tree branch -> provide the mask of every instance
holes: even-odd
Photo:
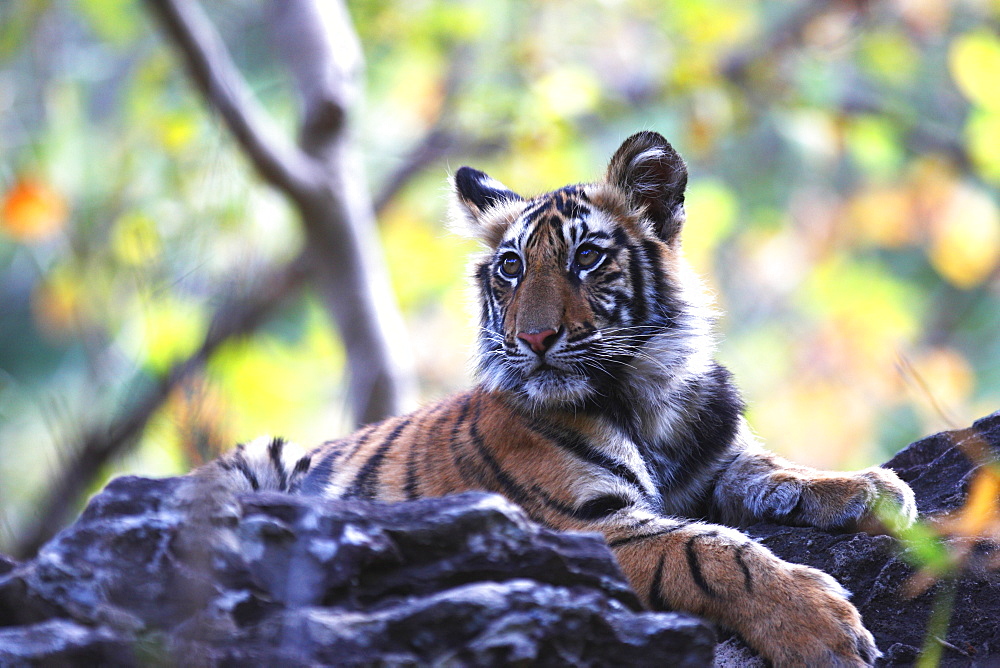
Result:
[[[209,358],[224,342],[255,331],[275,308],[301,287],[310,272],[310,258],[303,254],[266,279],[245,297],[228,302],[219,308],[214,315],[202,344],[191,356],[176,364],[162,378],[156,388],[138,402],[133,408],[106,427],[93,430],[83,438],[80,445],[64,465],[58,477],[53,483],[37,519],[25,535],[21,536],[13,551],[20,557],[32,556],[67,521],[78,499],[107,463],[132,447],[150,419],[178,385],[202,367]]]
[[[722,65],[722,74],[733,83],[743,86],[748,85],[748,79],[755,64],[801,43],[804,29],[814,19],[836,5],[835,0],[811,0],[800,5],[793,10],[763,36],[741,50],[731,53]]]
[[[412,147],[403,161],[383,182],[374,199],[374,211],[380,216],[387,206],[408,183],[427,166],[452,153],[470,153],[478,155],[490,155],[502,150],[510,143],[506,137],[500,136],[472,141],[463,139],[463,133],[454,131],[451,127],[454,122],[454,113],[458,94],[471,72],[471,45],[463,43],[455,47],[449,55],[450,66],[444,78],[442,98],[437,116],[425,133]]]
[[[456,153],[475,155],[480,157],[494,155],[504,150],[509,144],[508,137],[499,136],[472,141],[465,140],[446,128],[443,122],[434,125],[414,146],[403,161],[383,182],[374,199],[376,215],[381,216],[385,209],[406,185],[426,167]]]
[[[402,323],[377,250],[372,209],[358,163],[346,138],[347,108],[356,99],[361,66],[360,49],[342,3],[311,0],[279,0],[272,7],[281,41],[304,102],[301,149],[280,139],[253,97],[216,31],[198,5],[189,0],[146,0],[185,58],[189,73],[204,97],[219,113],[262,177],[296,203],[308,242],[300,256],[248,297],[218,309],[199,351],[169,371],[156,388],[110,425],[86,435],[51,488],[36,522],[15,548],[21,556],[34,552],[62,525],[80,495],[110,459],[132,448],[149,420],[179,383],[200,368],[226,339],[252,332],[274,308],[306,279],[313,282],[338,324],[350,365],[350,394],[356,422],[374,421],[396,412],[408,402],[413,384],[406,357]]]
[[[287,192],[300,192],[304,189],[314,188],[318,176],[309,163],[293,145],[283,140],[258,104],[234,64],[224,44],[199,5],[188,0],[146,0],[149,7],[160,19],[165,30],[177,45],[185,60],[189,74],[206,99],[215,107],[262,177],[277,188]]]
[[[294,201],[307,235],[307,247],[318,270],[312,278],[338,326],[350,365],[350,395],[356,423],[373,421],[398,411],[409,403],[414,384],[402,324],[381,258],[374,230],[374,217],[361,166],[349,139],[349,110],[360,96],[361,50],[343,4],[332,0],[274,0],[269,7],[269,23],[303,100],[302,150],[278,148],[281,144],[257,133],[269,131],[265,123],[255,119],[261,116],[213,27],[190,0],[147,0],[164,22],[209,103],[220,110],[225,120],[267,179]]]

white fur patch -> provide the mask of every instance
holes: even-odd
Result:
[[[483,174],[478,180],[481,186],[488,189],[503,192],[513,192],[502,183],[490,176],[485,174]]]

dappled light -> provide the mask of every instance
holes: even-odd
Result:
[[[414,360],[423,402],[468,384],[476,317],[467,286],[468,260],[478,245],[447,230],[447,178],[463,164],[475,165],[525,195],[597,178],[609,152],[635,130],[654,129],[667,137],[690,164],[684,253],[721,307],[719,354],[747,396],[751,424],[770,448],[804,463],[832,469],[871,466],[920,435],[965,424],[1000,407],[1000,60],[1000,6],[995,2],[649,2],[426,2],[348,2],[366,57],[365,103],[351,120],[376,202],[381,257],[406,324],[406,357]],[[218,115],[208,110],[167,39],[139,0],[0,3],[0,550],[16,541],[50,491],[46,483],[89,432],[126,415],[179,366],[199,354],[218,308],[234,296],[252,296],[271,271],[295,258],[307,237],[294,206],[264,184]],[[283,300],[245,339],[226,341],[194,372],[167,392],[132,446],[102,465],[92,489],[115,473],[176,474],[230,446],[268,432],[311,444],[346,433],[352,426],[349,360],[322,291],[304,289]],[[262,24],[262,2],[202,2],[263,108],[291,137],[301,103]],[[977,477],[968,511],[948,526],[973,535],[996,519],[979,508],[996,495],[994,473]]]

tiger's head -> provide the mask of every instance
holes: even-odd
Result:
[[[602,182],[571,186],[526,199],[482,172],[464,166],[453,175],[458,217],[487,246],[487,252],[476,262],[474,277],[480,294],[481,312],[477,367],[482,382],[490,389],[510,392],[536,406],[581,407],[630,386],[652,385],[681,371],[700,350],[710,351],[709,324],[697,285],[681,257],[679,234],[685,217],[683,200],[688,175],[684,161],[664,138],[655,132],[641,132],[627,139],[613,156]]]

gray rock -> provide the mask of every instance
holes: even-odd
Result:
[[[914,575],[913,555],[901,550],[899,543],[890,537],[861,534],[833,534],[809,528],[794,528],[762,523],[745,530],[784,559],[820,568],[833,576],[854,594],[852,599],[884,655],[879,665],[912,665],[927,640],[927,622],[941,590],[953,586],[955,597],[948,633],[942,644],[942,666],[1000,666],[1000,573],[985,566],[987,558],[1000,552],[1000,545],[982,544],[956,580],[939,582],[916,597],[908,597],[904,584]],[[971,428],[933,435],[907,446],[886,464],[914,489],[921,518],[926,520],[961,507],[967,495],[969,483],[978,467],[964,452],[973,441],[995,456],[1000,455],[1000,411],[976,422]]]
[[[160,480],[126,477],[114,480],[90,502],[80,518],[26,563],[0,558],[0,665],[144,665],[160,662],[197,666],[236,665],[561,665],[710,665],[716,638],[711,626],[688,614],[643,612],[599,535],[556,533],[532,523],[519,508],[497,496],[474,494],[391,505],[260,494],[231,499],[178,478]],[[846,585],[884,654],[883,665],[912,665],[925,641],[927,620],[941,588],[954,587],[954,613],[943,646],[942,665],[999,665],[1000,653],[1000,576],[981,565],[997,546],[981,546],[962,575],[910,599],[901,588],[914,572],[907,553],[892,538],[759,524],[746,530],[785,559],[822,568]],[[962,451],[972,443],[1000,450],[999,412],[962,431],[935,435],[909,446],[887,463],[913,486],[925,518],[961,507],[976,467]],[[718,666],[763,666],[739,639],[725,636],[714,657]]]
[[[704,665],[711,660],[716,635],[710,625],[688,614],[644,612],[599,535],[557,533],[532,523],[518,507],[497,496],[477,493],[391,505],[262,494],[227,501],[182,479],[151,480],[127,477],[114,480],[92,500],[78,521],[45,546],[38,556],[0,577],[0,618],[18,659],[32,655],[45,661],[95,657],[118,664],[143,663],[151,659],[195,665],[427,665],[503,665],[520,662],[536,665]]]
[[[137,656],[133,649],[135,638],[121,632],[105,627],[92,627],[64,619],[53,619],[37,624],[0,628],[0,665],[10,668],[41,665],[49,667],[93,665],[133,665],[137,663]]]

